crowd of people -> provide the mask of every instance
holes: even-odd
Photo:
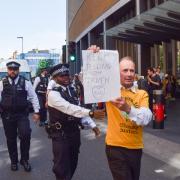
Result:
[[[148,92],[149,98],[149,106],[152,111],[153,111],[153,91],[156,90],[162,90],[162,91],[164,98],[165,101],[164,101],[168,106],[169,101],[173,101],[175,100],[176,92],[176,87],[177,85],[175,76],[171,73],[170,72],[165,74],[165,73],[162,72],[160,66],[156,67],[158,68],[149,67],[147,70],[147,76],[140,76],[137,74],[136,73],[135,80],[135,85],[140,89],[142,89]]]

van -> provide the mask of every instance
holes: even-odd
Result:
[[[21,59],[16,60],[18,59],[10,59],[8,60],[4,60],[0,62],[0,80],[7,75],[7,68],[6,64],[9,62],[14,61],[20,64],[21,65],[20,68],[19,74],[24,77],[28,80],[31,81],[31,75],[30,68],[27,62],[27,60]]]

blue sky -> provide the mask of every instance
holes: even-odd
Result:
[[[21,54],[21,39],[17,39],[17,36],[23,36],[24,40],[24,53],[34,48],[43,49],[57,49],[54,51],[60,51],[62,44],[65,44],[66,35],[66,0],[0,0],[0,7],[0,58],[7,58],[12,56],[13,51],[17,50]]]

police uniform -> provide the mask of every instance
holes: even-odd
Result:
[[[57,180],[70,180],[74,173],[77,166],[79,150],[80,146],[80,129],[79,127],[81,118],[90,116],[89,115],[90,110],[86,109],[82,107],[78,106],[79,102],[74,88],[70,85],[66,87],[58,84],[48,93],[48,108],[51,127],[53,127],[53,132],[51,133],[53,153],[54,157],[53,161],[54,163],[53,170],[56,176]],[[52,76],[60,75],[69,75],[69,70],[68,65],[59,64],[53,67],[50,72]]]
[[[34,112],[39,113],[39,103],[36,95],[31,83],[22,76],[17,75],[14,80],[8,76],[7,76],[0,81],[0,99],[1,115],[5,133],[7,140],[7,145],[11,162],[11,170],[17,170],[18,168],[17,164],[18,162],[17,138],[18,135],[20,141],[20,146],[21,158],[20,162],[24,167],[25,171],[30,171],[31,169],[30,164],[28,164],[29,156],[31,133],[30,123],[28,117],[28,98],[33,106]],[[12,61],[12,62],[7,63],[7,68],[19,68],[20,64],[16,62]]]
[[[47,121],[47,108],[45,107],[46,101],[46,97],[48,82],[48,77],[44,75],[40,74],[42,75],[37,76],[35,79],[33,86],[38,97],[39,102],[40,106],[40,124],[39,124],[40,126],[45,124]]]

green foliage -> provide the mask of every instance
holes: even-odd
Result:
[[[44,69],[49,67],[49,63],[48,60],[44,59],[42,60],[40,60],[38,66],[39,69]]]
[[[50,67],[50,65],[49,60],[45,59],[43,59],[39,61],[38,66],[36,73],[36,76],[40,74],[42,69],[45,69]]]

